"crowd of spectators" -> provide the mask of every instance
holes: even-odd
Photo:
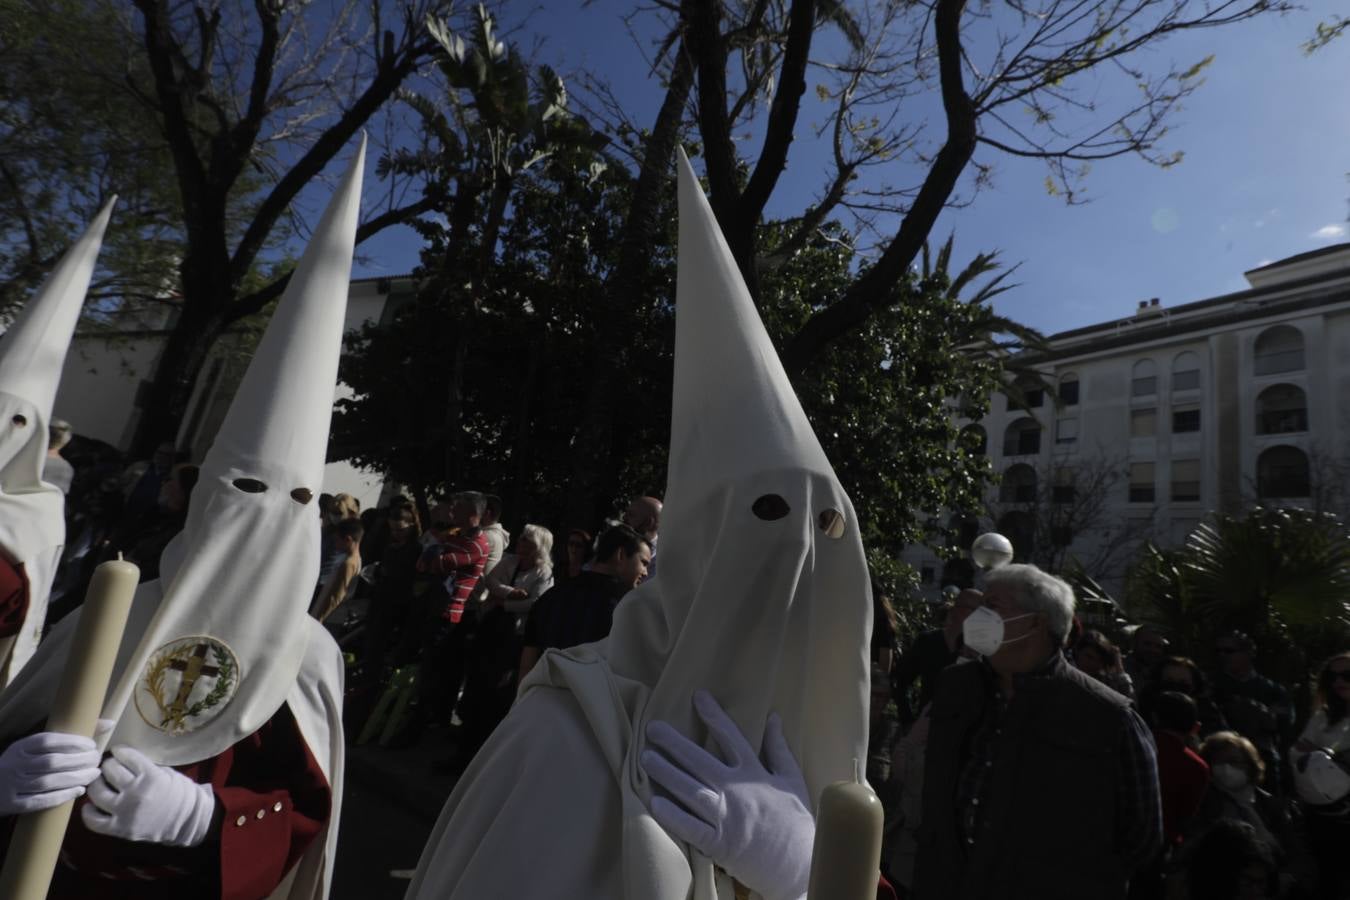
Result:
[[[566,541],[555,543],[554,532],[541,524],[525,523],[515,541],[503,524],[502,499],[491,494],[465,490],[431,506],[425,524],[413,500],[396,496],[378,509],[362,511],[349,496],[321,497],[325,563],[310,612],[330,626],[353,660],[347,715],[351,734],[378,734],[384,746],[404,746],[421,740],[439,740],[445,755],[436,765],[441,771],[460,773],[509,710],[519,684],[546,651],[598,640],[608,635],[615,609],[625,594],[650,574],[661,504],[650,496],[636,499],[618,520],[603,522],[593,538],[591,528],[566,528]],[[379,728],[365,728],[371,718],[384,716]]]
[[[950,590],[935,626],[901,646],[896,612],[875,584],[868,778],[886,805],[883,873],[903,898],[1054,898],[1350,900],[1350,650],[1320,665],[1310,703],[1257,669],[1260,647],[1241,631],[1221,629],[1211,646],[1181,646],[1153,623],[1099,630],[1082,626],[1068,584],[1032,566],[1007,565],[988,573],[979,589]],[[461,773],[510,707],[519,686],[547,651],[603,639],[624,596],[655,570],[661,503],[637,497],[619,519],[558,529],[526,522],[512,545],[500,497],[464,490],[424,510],[404,496],[367,511],[350,495],[321,496],[321,564],[310,612],[334,631],[351,662],[346,714],[354,737],[368,718],[387,717],[382,744],[439,740],[444,772]],[[46,478],[68,492],[68,539],[52,596],[49,625],[78,605],[95,565],[120,553],[141,565],[144,579],[156,578],[159,554],[184,524],[197,469],[169,444],[132,467],[96,454],[68,463],[70,425],[54,420]]]
[[[1336,654],[1317,670],[1315,694],[1301,719],[1290,690],[1258,671],[1258,646],[1246,633],[1221,629],[1210,647],[1175,647],[1166,632],[1150,624],[1119,630],[1130,651],[1124,654],[1105,633],[1081,626],[1070,586],[1032,566],[1010,565],[989,572],[981,589],[955,592],[940,611],[942,624],[894,651],[897,663],[888,670],[873,647],[873,732],[867,775],[887,809],[883,872],[904,898],[1207,898],[1346,900],[1350,889],[1350,652]],[[878,614],[878,632],[894,633],[883,601]],[[1187,653],[1215,660],[1209,672]]]

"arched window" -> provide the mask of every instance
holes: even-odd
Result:
[[[1027,417],[1012,422],[1005,431],[1003,446],[1003,456],[1039,455],[1042,427],[1036,420]]]
[[[1063,406],[1073,406],[1079,404],[1079,392],[1080,386],[1078,376],[1074,373],[1067,373],[1061,376],[1058,386],[1058,399]]]
[[[1178,354],[1173,360],[1171,390],[1175,393],[1199,389],[1201,385],[1200,361],[1198,355],[1189,351]]]
[[[1308,430],[1308,420],[1306,396],[1301,388],[1288,384],[1278,384],[1266,388],[1259,395],[1256,402],[1256,434],[1263,435],[1303,432]]]
[[[1303,335],[1298,329],[1287,325],[1279,325],[1266,330],[1255,340],[1254,355],[1254,371],[1256,375],[1268,375],[1301,370],[1305,368]]]
[[[1014,548],[1014,562],[1024,563],[1030,560],[1035,550],[1035,519],[1025,510],[1014,510],[1002,515],[997,524],[997,530],[1011,541]]]
[[[1257,462],[1258,498],[1305,498],[1311,495],[1309,460],[1303,450],[1290,446],[1276,446],[1261,452]]]
[[[958,446],[973,455],[985,455],[987,451],[987,434],[984,428],[977,424],[970,424],[961,429],[957,439]]]
[[[1040,379],[1030,375],[1023,375],[1014,382],[1014,395],[1019,398],[1023,407],[1029,409],[1039,408],[1043,406],[1045,393],[1044,384]],[[1010,408],[1017,408],[1017,400],[1010,404]]]
[[[1000,488],[1000,502],[1007,503],[1032,503],[1036,501],[1037,479],[1035,470],[1027,464],[1017,464],[1008,468],[1004,474]]]
[[[1131,387],[1131,396],[1135,397],[1150,396],[1157,394],[1157,387],[1156,366],[1151,359],[1145,359],[1134,363]]]

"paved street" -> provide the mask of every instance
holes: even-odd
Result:
[[[431,761],[445,754],[442,738],[434,732],[415,748],[393,751],[367,747],[349,748],[346,786],[331,900],[402,900],[408,881],[391,877],[389,871],[414,869],[439,809],[454,783],[452,778],[431,773]]]

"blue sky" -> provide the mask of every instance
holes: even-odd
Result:
[[[941,239],[954,229],[958,263],[981,251],[998,250],[1007,263],[1020,263],[1016,288],[998,299],[1000,312],[1050,333],[1131,314],[1138,300],[1156,297],[1169,306],[1246,288],[1242,271],[1284,257],[1347,239],[1347,200],[1350,194],[1350,36],[1309,57],[1300,50],[1317,22],[1344,8],[1334,0],[1313,0],[1300,12],[1173,38],[1137,62],[1148,69],[1174,62],[1186,66],[1213,52],[1205,83],[1177,116],[1164,147],[1186,152],[1183,163],[1165,170],[1130,157],[1096,163],[1086,182],[1087,204],[1069,207],[1045,191],[1045,166],[982,148],[976,159],[995,165],[995,180],[968,208],[945,211],[934,234]],[[559,3],[528,15],[514,37],[523,47],[541,41],[541,57],[566,73],[587,69],[607,77],[637,123],[649,123],[661,96],[621,19],[630,4],[598,1],[584,8]],[[822,180],[823,154],[800,127],[787,170],[768,214],[791,215],[805,207]],[[363,246],[357,276],[409,271],[416,263],[416,238],[409,230],[397,228]],[[807,103],[802,120],[811,121],[818,109]],[[936,113],[919,105],[914,116]],[[896,170],[892,178],[905,181],[906,171]]]

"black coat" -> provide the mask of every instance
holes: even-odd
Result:
[[[983,663],[968,661],[947,668],[939,680],[931,711],[914,895],[919,900],[1123,900],[1130,874],[1117,848],[1116,802],[1123,743],[1130,713],[1127,699],[1059,660],[1046,675],[1020,680],[993,744],[989,780],[975,836],[962,833],[958,796],[959,781],[992,694],[992,673]]]

